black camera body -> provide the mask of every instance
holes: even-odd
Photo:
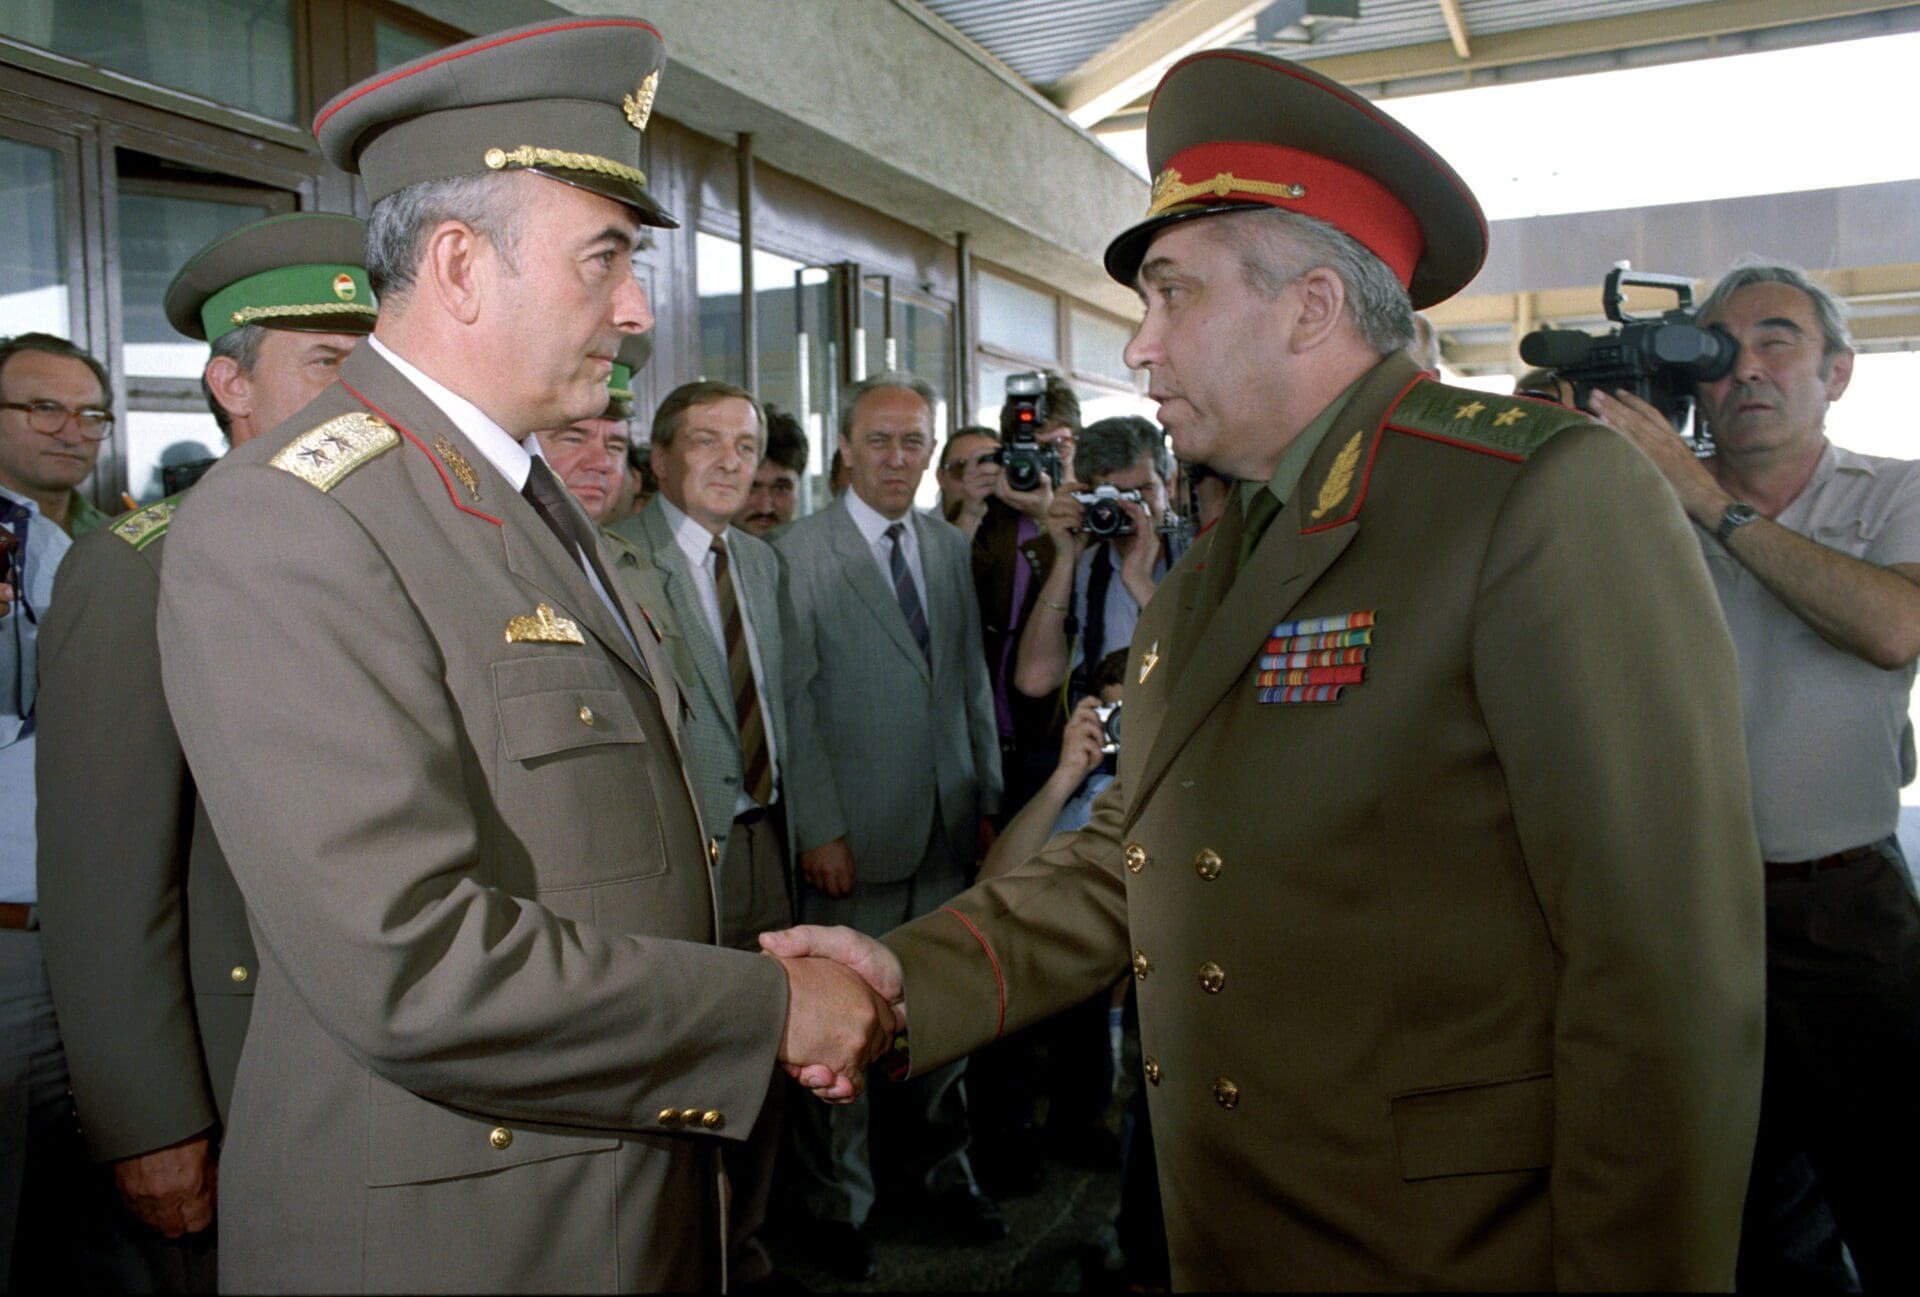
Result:
[[[1073,498],[1083,506],[1081,532],[1090,539],[1105,540],[1133,533],[1134,529],[1130,516],[1122,506],[1122,501],[1144,506],[1142,491],[1136,490],[1122,491],[1110,484],[1104,484],[1091,491],[1072,493]]]
[[[1607,318],[1620,326],[1611,333],[1597,336],[1576,330],[1539,329],[1520,340],[1520,356],[1529,364],[1549,369],[1573,386],[1575,406],[1587,410],[1593,389],[1630,391],[1661,411],[1678,432],[1684,433],[1694,401],[1694,385],[1719,379],[1732,370],[1740,344],[1720,325],[1696,325],[1691,281],[1683,276],[1633,272],[1623,264],[1609,272],[1603,287],[1603,304]],[[1623,285],[1669,289],[1677,295],[1677,306],[1656,318],[1630,317],[1624,311]]]
[[[1037,435],[1045,427],[1049,411],[1046,396],[1046,376],[1038,371],[1008,375],[1006,382],[1006,408],[1002,416],[1002,426],[1008,429],[1006,442],[996,454],[1009,489],[1025,492],[1037,490],[1044,475],[1056,489],[1062,479],[1062,465],[1057,450],[1038,444]]]

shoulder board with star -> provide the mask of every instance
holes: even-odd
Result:
[[[1561,430],[1592,422],[1585,413],[1544,401],[1472,391],[1431,381],[1418,382],[1389,414],[1386,423],[1390,428],[1522,463]]]
[[[126,514],[110,524],[109,531],[128,543],[137,551],[142,550],[165,533],[176,509],[178,496],[173,496]]]
[[[306,481],[323,492],[331,491],[339,482],[359,467],[398,445],[399,435],[381,419],[361,411],[335,417],[305,432],[277,452],[269,461],[272,465]]]

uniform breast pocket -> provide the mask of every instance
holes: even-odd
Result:
[[[1553,1079],[1550,1073],[1485,1083],[1453,1086],[1393,1096],[1390,1106],[1394,1140],[1403,1179],[1411,1181],[1450,1176],[1533,1170],[1548,1167],[1552,1161]]]

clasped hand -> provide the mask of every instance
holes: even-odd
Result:
[[[779,959],[788,976],[789,1001],[787,1022],[778,1056],[784,1070],[825,1102],[849,1103],[863,1092],[865,1069],[891,1049],[897,1032],[905,1025],[902,969],[896,956],[879,942],[845,927],[801,926],[760,936],[764,952]]]

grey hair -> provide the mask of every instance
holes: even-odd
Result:
[[[1171,481],[1174,467],[1172,453],[1160,428],[1142,416],[1114,416],[1086,425],[1077,443],[1074,460],[1076,476],[1090,484],[1097,478],[1121,472],[1131,467],[1144,455],[1148,455],[1163,483]]]
[[[1722,277],[1699,305],[1697,318],[1705,322],[1723,313],[1732,295],[1749,286],[1766,283],[1789,286],[1805,294],[1812,305],[1823,339],[1823,360],[1829,362],[1835,355],[1853,352],[1854,348],[1846,320],[1846,308],[1838,297],[1813,281],[1799,268],[1790,265],[1753,260],[1739,264]]]
[[[1274,297],[1308,270],[1323,266],[1335,272],[1346,287],[1346,310],[1367,344],[1381,355],[1412,347],[1417,339],[1414,315],[1406,289],[1382,260],[1354,238],[1325,221],[1279,207],[1221,214],[1205,221],[1205,226],[1239,255],[1247,286],[1266,297]]]
[[[890,370],[878,372],[848,386],[843,392],[838,421],[838,435],[843,440],[851,440],[854,414],[858,403],[865,395],[876,390],[895,389],[910,391],[920,397],[926,407],[930,431],[938,433],[932,427],[938,404],[938,394],[929,382],[910,373]]]
[[[516,180],[514,173],[502,172],[419,182],[382,198],[371,208],[366,239],[366,261],[370,284],[379,299],[403,296],[411,289],[431,231],[445,221],[458,220],[471,227],[494,247],[510,271],[518,271],[513,258],[521,223],[521,207],[511,192]]]
[[[247,324],[226,332],[212,343],[209,366],[213,358],[227,358],[233,361],[243,376],[251,377],[258,362],[266,331],[263,325]],[[206,370],[204,366],[199,384],[211,412],[223,436],[231,440],[231,417],[215,396],[206,378]]]

